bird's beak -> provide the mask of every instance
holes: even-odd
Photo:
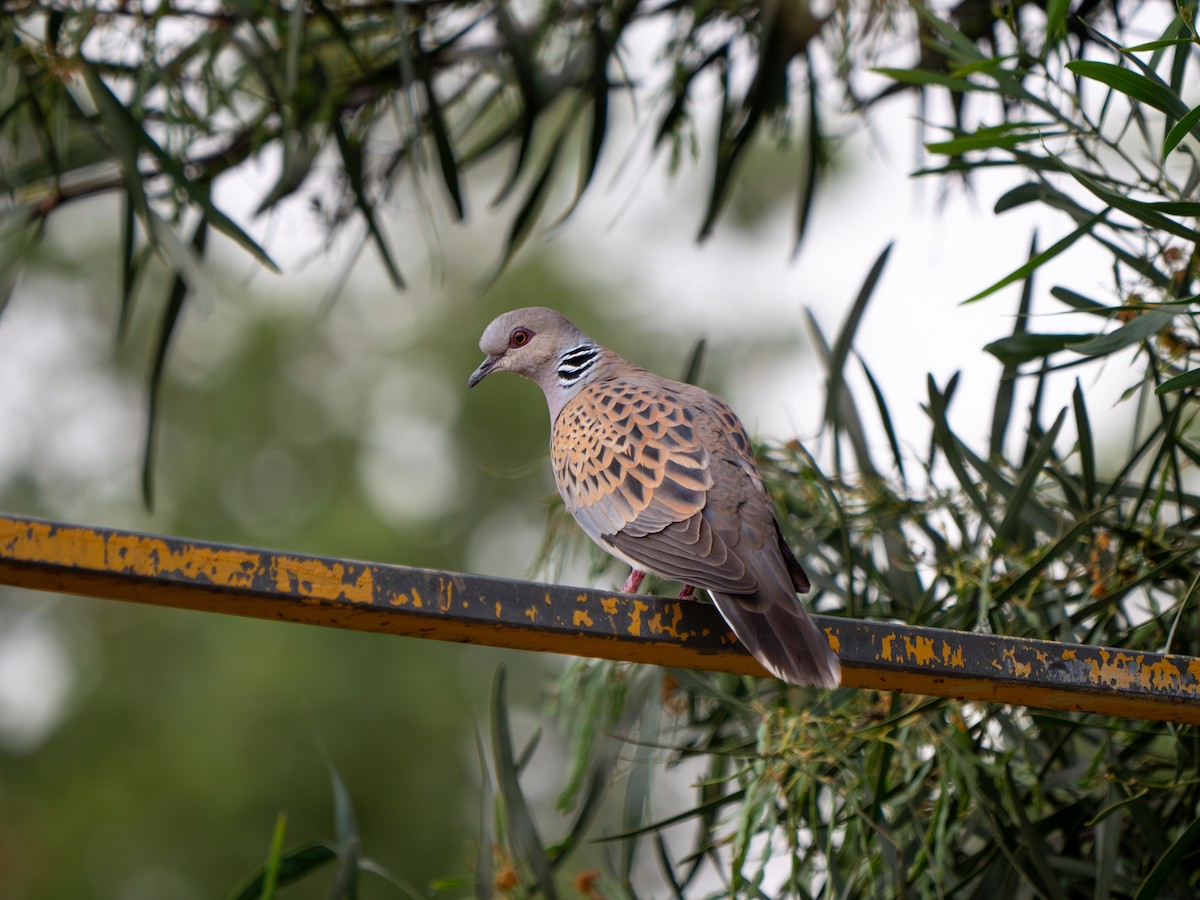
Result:
[[[467,383],[468,388],[472,388],[485,378],[493,369],[503,356],[503,354],[496,354],[487,356],[470,376]]]

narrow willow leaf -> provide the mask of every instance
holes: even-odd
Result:
[[[277,818],[270,845],[263,878],[262,900],[273,900],[277,888],[281,865],[282,847],[286,829],[286,813],[280,813]]]
[[[1121,48],[1124,53],[1130,53],[1147,52],[1159,50],[1171,47],[1187,47],[1195,44],[1195,39],[1190,37],[1181,37],[1183,38],[1163,39],[1155,40],[1128,47]]]
[[[335,833],[338,843],[338,862],[331,897],[343,897],[352,900],[357,896],[357,889],[361,840],[358,823],[349,792],[339,771],[327,756],[326,763],[329,771],[334,802],[334,817]]]
[[[1093,509],[1096,497],[1096,472],[1095,449],[1091,427],[1080,382],[1077,378],[1073,394],[1073,406],[1075,415],[1082,481],[1086,509]]]
[[[687,113],[687,102],[691,85],[694,79],[716,62],[727,57],[728,44],[720,44],[681,76],[677,73],[672,89],[673,93],[672,100],[661,120],[655,136],[654,145],[655,150],[659,149],[668,136],[674,134]]]
[[[1040,140],[1060,134],[1062,132],[1039,132],[1024,134],[1011,134],[977,133],[944,141],[928,142],[924,145],[927,151],[934,154],[956,156],[975,151],[991,149],[1011,149],[1029,141]]]
[[[926,409],[933,422],[933,440],[941,450],[955,476],[966,494],[974,505],[980,517],[994,529],[995,525],[990,505],[979,488],[977,480],[968,473],[961,450],[961,443],[950,429],[947,418],[947,407],[949,395],[952,389],[949,383],[945,393],[940,392],[932,376],[927,376],[927,384],[929,403]]]
[[[520,134],[517,153],[512,167],[502,186],[493,199],[492,205],[497,206],[504,202],[519,181],[532,148],[535,126],[544,107],[543,97],[537,81],[537,69],[532,48],[529,39],[514,19],[508,9],[508,0],[501,0],[494,4],[497,31],[503,39],[514,70],[522,101],[522,110],[518,121]]]
[[[1163,149],[1163,156],[1164,160],[1200,122],[1200,106],[1197,106],[1184,115],[1170,130],[1164,138]]]
[[[1076,60],[1068,63],[1067,68],[1078,76],[1099,82],[1139,102],[1144,103],[1176,118],[1182,118],[1188,111],[1186,105],[1163,84],[1118,65],[1094,60]]]
[[[1069,6],[1069,0],[1050,0],[1046,5],[1045,49],[1043,52],[1047,52],[1066,36],[1066,22]]]
[[[426,72],[423,81],[429,114],[429,123],[433,136],[443,180],[453,204],[457,221],[462,221],[465,214],[464,202],[461,191],[457,164],[453,144],[449,135],[441,105],[437,98],[432,77]]]
[[[1078,520],[1059,538],[1043,549],[1025,571],[1001,590],[995,592],[993,596],[993,604],[998,606],[1022,595],[1050,564],[1065,556],[1084,533],[1094,526],[1108,510],[1102,508],[1094,510]]]
[[[1041,439],[1031,453],[1023,468],[1024,470],[1012,493],[1007,499],[1007,507],[1004,517],[995,531],[995,540],[999,542],[1008,541],[1016,532],[1017,526],[1023,522],[1028,525],[1032,525],[1030,509],[1037,507],[1041,519],[1045,517],[1045,507],[1034,499],[1032,495],[1045,463],[1052,450],[1066,417],[1066,409],[1062,409],[1051,428]]]
[[[94,64],[84,60],[84,76],[93,98],[113,136],[122,161],[122,173],[127,188],[149,229],[148,221],[149,213],[137,163],[139,147],[155,158],[162,170],[189,199],[199,207],[205,221],[239,245],[272,271],[278,273],[279,268],[266,252],[242,229],[212,203],[208,185],[188,176],[181,162],[166,152],[148,135],[134,116],[115,96],[101,78]]]
[[[144,258],[137,253],[136,242],[136,210],[132,199],[127,192],[122,197],[122,238],[121,295],[117,326],[117,339],[119,343],[126,334],[131,316],[136,283],[141,267],[140,263]]]
[[[148,381],[146,434],[142,457],[142,487],[143,501],[148,509],[152,509],[154,504],[154,464],[156,448],[161,386],[170,342],[177,326],[191,284],[182,269],[178,269],[173,279],[157,340],[155,354]],[[205,250],[208,231],[208,221],[202,218],[197,224],[191,240],[191,245],[197,256],[202,256]]]
[[[1200,217],[1200,203],[1189,201],[1152,201],[1144,204],[1145,207],[1157,212],[1189,217]]]
[[[1099,213],[1082,224],[1072,232],[1038,255],[990,286],[966,299],[963,303],[973,303],[1027,277],[1038,268],[1065,251],[1083,236],[1090,233],[1094,226],[1103,219],[1105,213]]]
[[[806,55],[808,95],[807,151],[803,164],[802,182],[797,207],[795,238],[793,246],[793,258],[797,255],[808,226],[814,205],[818,173],[821,167],[824,151],[818,100],[818,87],[811,57]]]
[[[1157,861],[1153,868],[1139,887],[1133,900],[1152,900],[1160,895],[1166,883],[1184,859],[1190,854],[1194,854],[1197,844],[1200,840],[1200,816],[1197,816],[1178,836]]]
[[[1177,222],[1156,210],[1148,203],[1134,200],[1103,185],[1099,181],[1056,156],[1050,155],[1052,162],[1063,171],[1068,173],[1080,184],[1111,207],[1126,213],[1150,228],[1161,230],[1193,242],[1200,241],[1200,233]]]
[[[706,338],[699,338],[694,345],[680,380],[685,383],[692,384],[697,384],[699,379],[707,344]]]
[[[330,126],[342,157],[343,169],[350,184],[357,208],[365,223],[394,286],[400,290],[405,289],[405,282],[394,261],[390,247],[378,224],[373,205],[367,197],[363,173],[362,147],[360,142],[350,139],[342,125],[339,118],[335,116],[331,121]]]
[[[886,433],[896,466],[902,482],[907,480],[904,467],[903,456],[887,405],[882,391],[862,356],[858,356],[860,364],[867,378],[875,398],[881,421]]]
[[[493,685],[491,711],[491,730],[493,763],[510,835],[516,849],[530,867],[539,888],[548,900],[555,900],[557,895],[550,862],[518,779],[518,773],[513,750],[506,696],[506,673],[504,667],[499,667]]]
[[[1004,458],[1004,446],[1011,414],[1019,363],[1010,361],[1006,363],[998,383],[994,404],[989,449],[991,458]],[[1032,297],[1034,280],[1032,274],[1024,283],[1010,339],[1018,339],[1026,333]],[[1031,238],[1029,258],[1037,256],[1037,235],[1036,230]]]
[[[870,70],[876,73],[902,83],[923,86],[937,86],[960,92],[983,91],[989,91],[994,90],[972,82],[965,78],[957,77],[943,73],[919,69],[911,69],[880,67]]]
[[[1115,313],[1113,309],[1067,288],[1057,286],[1051,289],[1049,294],[1075,310],[1110,317]]]
[[[1065,333],[1059,334],[1047,333],[1015,332],[1010,335],[987,344],[983,349],[995,357],[1006,366],[1016,366],[1035,359],[1043,359],[1055,353],[1065,350],[1069,345],[1094,338],[1095,334],[1075,333]]]
[[[1200,368],[1194,369],[1173,377],[1158,385],[1156,389],[1156,393],[1161,394],[1177,391],[1192,387],[1200,386]]]
[[[1102,356],[1112,353],[1157,334],[1164,328],[1169,326],[1175,317],[1175,313],[1158,310],[1148,310],[1112,332],[1091,338],[1082,342],[1069,344],[1068,349],[1086,356]]]
[[[573,116],[563,127],[555,141],[541,173],[534,183],[513,220],[506,241],[502,258],[491,280],[493,280],[503,272],[529,236],[543,208],[556,171],[561,152],[566,143],[566,137],[574,120]]]
[[[281,886],[298,881],[312,872],[336,860],[338,852],[331,846],[323,842],[311,842],[286,852],[280,857],[276,885]],[[245,882],[230,895],[230,900],[258,900],[264,896],[265,866],[249,876]]]

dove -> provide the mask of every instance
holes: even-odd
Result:
[[[634,593],[647,572],[684,584],[682,598],[698,587],[706,591],[737,638],[772,675],[791,684],[832,688],[840,684],[840,662],[796,595],[810,590],[809,578],[784,539],[743,425],[724,401],[704,389],[658,376],[596,343],[556,310],[534,306],[503,313],[485,329],[479,344],[486,357],[467,380],[470,389],[494,372],[511,372],[536,382],[544,393],[551,423],[550,453],[556,485],[569,512],[592,541],[633,568],[622,590]]]

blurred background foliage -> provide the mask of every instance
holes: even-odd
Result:
[[[859,326],[890,256],[835,263],[864,285],[835,335],[810,322],[827,404],[819,458],[795,442],[769,443],[761,454],[789,535],[815,574],[817,608],[924,624],[1199,655],[1195,399],[1198,384],[1195,3],[829,3],[313,3],[4,3],[0,20],[0,339],[5,352],[0,507],[7,511],[412,564],[520,575],[546,519],[545,420],[535,387],[511,379],[463,396],[478,331],[501,309],[547,301],[626,355],[670,375],[684,370],[706,314],[681,302],[670,331],[656,332],[618,266],[557,255],[530,236],[561,232],[614,166],[650,169],[657,161],[700,187],[695,232],[708,239],[720,221],[755,240],[784,226],[793,250],[811,235],[816,196],[852,171],[837,154],[847,130],[873,123],[887,97],[915,95],[925,140],[922,175],[969,190],[997,169],[1012,173],[995,213],[1039,206],[1053,232],[972,301],[1011,286],[1021,297],[1009,331],[987,345],[1000,373],[991,395],[956,401],[993,409],[988,435],[962,437],[952,421],[960,379],[929,379],[922,431],[897,429],[886,377],[854,352]],[[755,680],[593,663],[569,666],[551,693],[561,730],[530,711],[564,668],[550,659],[4,592],[0,615],[0,861],[6,896],[220,897],[261,864],[287,896],[376,896],[896,896],[1193,897],[1200,888],[1200,750],[1194,729],[847,691],[821,696]],[[791,325],[746,345],[732,328],[699,375],[717,388],[747,354],[790,350]],[[1092,365],[1128,370],[1129,434],[1086,395]],[[1052,262],[1088,245],[1106,261],[1081,282],[1043,284]],[[315,221],[336,264],[319,278],[291,244]],[[555,538],[547,572],[589,578]],[[246,274],[294,266],[302,275],[277,281]],[[1047,399],[1066,378],[1069,402],[1062,412]],[[287,834],[267,851],[281,811]]]

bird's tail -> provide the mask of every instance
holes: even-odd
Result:
[[[757,660],[776,677],[795,685],[836,688],[841,682],[841,667],[826,638],[793,595],[794,605],[790,608],[779,602],[770,602],[765,610],[751,609],[739,597],[709,591],[714,603],[735,634]]]

